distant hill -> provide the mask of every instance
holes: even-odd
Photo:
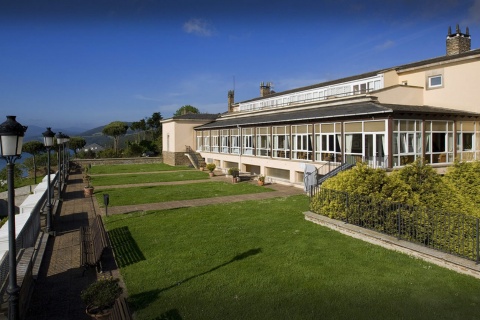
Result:
[[[46,130],[46,127],[41,127],[34,125],[28,125],[27,131],[25,133],[24,141],[26,142],[35,140],[39,141],[43,141],[43,132],[47,131]],[[58,128],[60,129],[52,129],[55,133],[62,132],[70,136],[76,136],[85,129],[74,128],[70,128],[64,129]]]
[[[106,125],[98,127],[83,132],[77,135],[84,138],[88,144],[96,143],[106,148],[110,148],[113,147],[113,140],[111,137],[103,135],[102,130]],[[127,134],[120,139],[120,147],[122,147],[124,141],[129,140],[133,140],[133,131],[128,128]],[[132,122],[124,122],[129,126],[130,126]]]
[[[71,137],[75,136],[84,138],[88,144],[95,143],[107,148],[113,147],[113,141],[111,137],[103,135],[102,130],[106,125],[87,130],[78,128],[57,129],[51,128],[56,133],[61,132],[70,136]],[[39,141],[43,141],[43,135],[42,133],[46,131],[46,128],[33,125],[29,125],[25,135],[24,141],[26,142],[35,140]],[[129,141],[134,139],[133,135],[133,131],[129,129],[126,135],[120,139],[120,146],[123,146],[124,141]],[[124,122],[129,126],[130,126],[132,122]]]

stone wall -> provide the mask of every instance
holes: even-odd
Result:
[[[178,165],[191,165],[191,163],[187,156],[186,157],[185,152],[171,152],[163,151],[163,162],[166,164],[175,166]]]
[[[105,165],[128,164],[136,164],[159,163],[163,163],[163,157],[162,156],[158,157],[148,157],[126,158],[117,158],[95,159],[75,159],[71,162],[76,162],[81,166],[91,164],[92,166],[101,165]]]

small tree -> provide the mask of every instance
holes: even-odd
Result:
[[[175,112],[173,116],[178,116],[186,114],[199,114],[200,112],[196,107],[189,105],[185,105],[181,107]]]
[[[70,149],[74,151],[75,157],[77,157],[77,150],[81,149],[82,148],[86,145],[86,141],[84,138],[80,137],[71,137],[68,144]]]
[[[160,121],[163,119],[160,113],[161,112],[154,112],[151,117],[146,119],[147,129],[151,131],[152,133],[152,140],[156,140],[162,133],[162,125]]]
[[[137,133],[137,139],[136,141],[137,143],[141,141],[141,134],[143,131],[143,139],[145,139],[145,132],[147,129],[147,124],[144,118],[141,120],[136,122],[132,122],[131,126],[130,124],[130,129],[136,133]]]
[[[109,124],[103,128],[102,133],[105,135],[110,136],[113,138],[114,144],[114,152],[116,156],[118,154],[118,150],[119,140],[121,136],[125,135],[129,127],[124,122],[118,121],[114,121]]]
[[[34,181],[35,185],[37,182],[37,177],[36,160],[35,156],[45,151],[45,147],[44,144],[38,141],[28,141],[30,142],[26,142],[23,146],[23,151],[32,155],[33,159],[33,163]]]

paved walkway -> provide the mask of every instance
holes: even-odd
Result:
[[[80,298],[80,292],[89,284],[96,280],[97,274],[93,268],[88,270],[82,277],[83,270],[80,266],[80,227],[89,225],[93,220],[96,214],[104,214],[104,209],[100,209],[95,198],[85,198],[83,194],[82,174],[78,172],[70,175],[66,189],[54,220],[54,229],[57,233],[55,237],[50,236],[26,317],[27,320],[66,320],[91,319],[85,313],[85,307]],[[270,192],[183,201],[176,201],[133,206],[112,207],[108,209],[108,213],[117,214],[140,210],[157,210],[189,206],[200,206],[219,203],[280,197],[303,193],[303,190],[295,187],[274,184],[265,186],[276,191]],[[120,278],[111,250],[107,250],[102,260],[104,274]],[[221,176],[213,179],[230,181],[231,180]],[[126,187],[133,187],[133,185],[127,185]]]

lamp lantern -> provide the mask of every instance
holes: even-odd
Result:
[[[7,120],[0,125],[0,156],[5,158],[10,157],[20,157],[22,152],[23,140],[24,135],[27,127],[22,125],[16,121],[16,116],[7,116]]]

